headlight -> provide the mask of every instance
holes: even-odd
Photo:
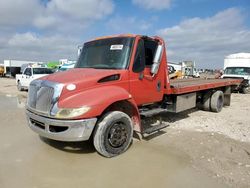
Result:
[[[84,114],[89,111],[90,107],[86,106],[79,108],[67,108],[59,109],[57,113],[55,115],[56,118],[62,119],[73,118]]]

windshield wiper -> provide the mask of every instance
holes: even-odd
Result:
[[[87,67],[88,66],[84,67],[75,67],[78,68],[86,68],[99,69],[114,69],[119,70],[117,69],[121,69],[123,68],[114,67],[100,66],[91,66]]]
[[[113,67],[92,67],[95,69],[119,69],[121,68]]]

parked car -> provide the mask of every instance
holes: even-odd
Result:
[[[16,77],[16,82],[18,90],[21,91],[25,89],[28,89],[29,87],[30,82],[38,78],[45,76],[49,74],[51,74],[54,72],[51,69],[43,67],[28,67],[26,68],[25,68],[22,74],[17,74]]]

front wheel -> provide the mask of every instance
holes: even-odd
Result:
[[[242,93],[245,94],[249,94],[250,92],[250,87],[245,87],[243,88],[242,89]]]
[[[18,91],[23,91],[23,89],[21,85],[20,81],[18,81],[17,86]]]
[[[126,151],[128,148],[132,140],[133,130],[131,118],[126,114],[122,112],[118,111],[113,111],[104,115],[103,117],[98,123],[95,131],[93,140],[95,149],[102,155],[106,157],[113,157],[118,155]]]

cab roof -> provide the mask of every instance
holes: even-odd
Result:
[[[85,43],[88,42],[94,41],[97,40],[106,39],[110,38],[123,37],[135,37],[139,35],[133,34],[118,34],[116,35],[110,35],[98,37],[85,42]]]
[[[85,43],[86,43],[98,40],[111,38],[122,37],[129,37],[133,38],[131,37],[143,36],[154,39],[160,39],[161,41],[161,38],[157,36],[148,36],[137,34],[118,34],[116,35],[111,35],[98,37],[88,41],[84,42]]]

